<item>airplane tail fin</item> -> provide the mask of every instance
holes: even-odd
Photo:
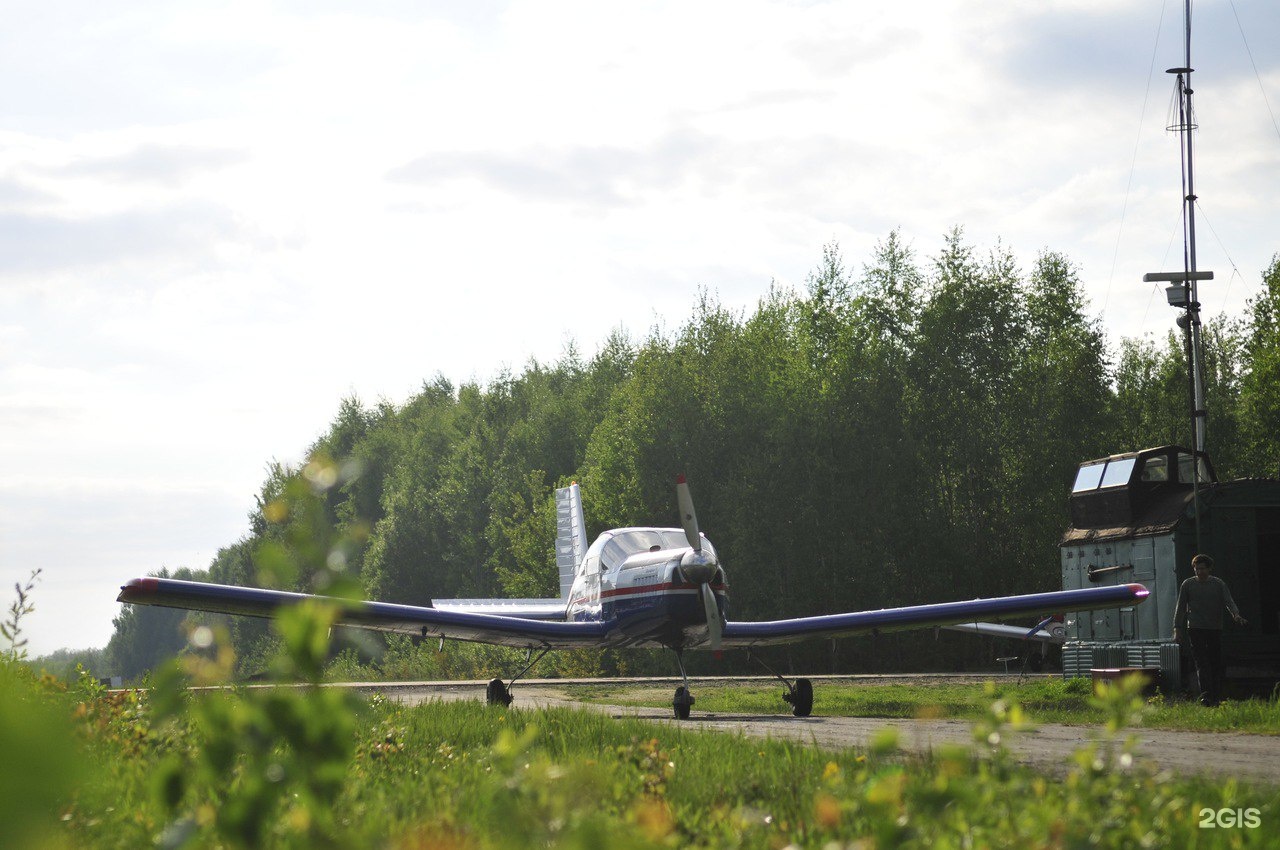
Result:
[[[585,554],[587,546],[585,523],[579,486],[575,482],[564,488],[556,489],[557,519],[556,560],[559,572],[561,600],[568,601],[576,570]]]
[[[560,582],[560,599],[432,599],[432,606],[438,610],[465,613],[489,614],[526,619],[548,620],[563,619],[577,568],[585,554],[587,546],[584,515],[578,486],[575,482],[568,487],[556,489],[557,519],[556,559]]]

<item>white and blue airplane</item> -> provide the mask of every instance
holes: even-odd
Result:
[[[676,689],[673,705],[676,718],[687,719],[693,703],[682,654],[691,649],[751,648],[814,639],[974,623],[979,618],[1003,619],[1055,612],[1115,608],[1142,603],[1149,591],[1139,583],[766,621],[728,620],[728,582],[713,545],[699,530],[687,481],[681,475],[676,484],[682,528],[632,527],[604,531],[588,547],[581,498],[577,484],[557,490],[558,527],[557,552],[562,595],[554,599],[439,599],[427,607],[376,602],[359,602],[288,592],[150,577],[134,579],[122,587],[118,602],[270,618],[280,608],[313,598],[339,605],[338,625],[431,638],[461,640],[527,649],[530,661],[509,683],[497,678],[489,683],[487,698],[490,703],[511,704],[510,686],[550,650],[611,647],[663,647],[674,651],[684,684]],[[791,681],[771,670],[788,687],[784,697],[797,717],[810,715],[814,693],[809,679]],[[1004,627],[1024,637],[1033,637],[1040,629]]]

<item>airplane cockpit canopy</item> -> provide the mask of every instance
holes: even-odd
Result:
[[[619,568],[629,557],[640,553],[687,549],[689,544],[682,529],[634,528],[609,531],[598,537],[588,550],[584,560],[590,567],[594,559],[598,559],[602,572]],[[704,536],[702,546],[714,556],[714,549]]]

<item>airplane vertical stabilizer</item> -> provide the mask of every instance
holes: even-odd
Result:
[[[559,573],[561,598],[567,601],[573,584],[575,573],[585,554],[587,546],[585,523],[579,486],[573,483],[567,487],[556,489],[557,519],[556,560]]]

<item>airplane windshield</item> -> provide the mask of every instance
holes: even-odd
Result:
[[[646,528],[617,532],[604,541],[600,554],[602,569],[611,570],[616,568],[632,555],[644,552],[688,548],[688,542],[682,530],[676,529],[656,529]],[[710,543],[704,539],[703,546],[714,553]]]

